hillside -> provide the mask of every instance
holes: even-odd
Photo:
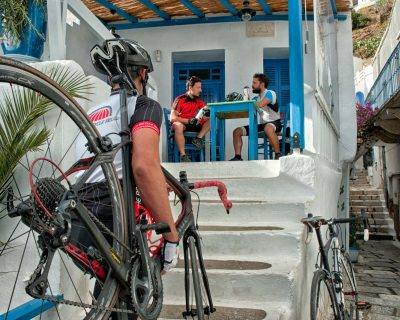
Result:
[[[378,0],[375,5],[362,9],[358,12],[352,11],[353,37],[353,52],[354,56],[367,60],[371,59],[374,55],[379,45],[381,39],[384,34],[390,20],[390,18],[394,0]]]

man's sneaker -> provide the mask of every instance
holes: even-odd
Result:
[[[164,272],[168,272],[176,266],[178,262],[179,256],[179,243],[175,243],[171,242],[165,240],[164,245],[162,257],[163,257],[163,270]]]
[[[186,155],[181,155],[180,160],[180,162],[191,162],[191,160],[189,156],[185,154]]]
[[[196,137],[192,140],[192,144],[199,150],[203,149],[205,145],[205,143],[204,139]]]
[[[231,159],[229,160],[231,161],[243,161],[242,157],[240,155],[236,155]]]

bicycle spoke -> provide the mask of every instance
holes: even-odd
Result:
[[[19,225],[21,221],[21,219],[19,219],[18,223],[17,223],[9,237],[5,244],[3,246],[2,250],[0,252],[0,257],[1,257],[5,249],[9,243],[15,240],[16,239],[11,240],[11,239]]]
[[[19,276],[22,264],[25,254],[31,231],[32,231],[32,223],[31,221],[30,229],[28,233],[27,239],[25,243],[22,255],[21,260],[19,264],[17,273],[15,281],[13,287],[10,299],[8,305],[7,309],[6,314],[5,320],[7,320],[8,316],[15,290],[16,286]]]
[[[77,295],[80,302],[83,303],[83,301],[80,296],[77,289],[75,284],[70,273],[62,256],[60,252],[58,250],[58,253],[60,257],[65,269],[70,280],[73,286],[74,290]],[[82,308],[87,316],[88,312],[87,313],[86,308],[82,307]]]

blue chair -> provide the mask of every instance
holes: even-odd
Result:
[[[180,158],[179,151],[177,147],[175,142],[174,133],[171,129],[170,120],[170,113],[171,113],[170,109],[164,108],[163,109],[165,126],[166,130],[167,138],[168,162],[176,162],[174,163],[180,162]],[[185,150],[190,157],[191,157],[192,161],[196,161],[205,162],[205,149],[198,150],[192,143],[192,140],[197,137],[197,132],[184,132],[185,140]]]
[[[257,137],[263,139],[263,142],[258,144],[258,150],[263,150],[257,154],[261,155],[260,154],[264,156],[264,159],[272,159],[272,150],[270,147],[269,141],[265,133],[266,132],[259,132]],[[280,143],[280,148],[282,156],[286,155],[286,135],[287,123],[288,119],[287,116],[288,112],[281,112],[281,119],[282,127],[281,131],[278,135],[278,139],[279,137],[281,138]]]

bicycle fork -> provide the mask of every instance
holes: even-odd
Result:
[[[198,311],[191,309],[190,302],[190,258],[198,256],[199,267],[201,272],[201,276],[206,293],[209,305],[204,308],[204,314],[209,315],[216,311],[213,304],[208,278],[205,267],[204,262],[201,245],[201,239],[197,231],[198,230],[188,229],[183,238],[184,261],[185,269],[185,291],[186,309],[183,313],[184,317],[190,316],[195,317]],[[188,245],[190,240],[194,241],[195,246],[194,249],[197,252],[189,252],[193,249]],[[192,272],[196,272],[193,269]]]

